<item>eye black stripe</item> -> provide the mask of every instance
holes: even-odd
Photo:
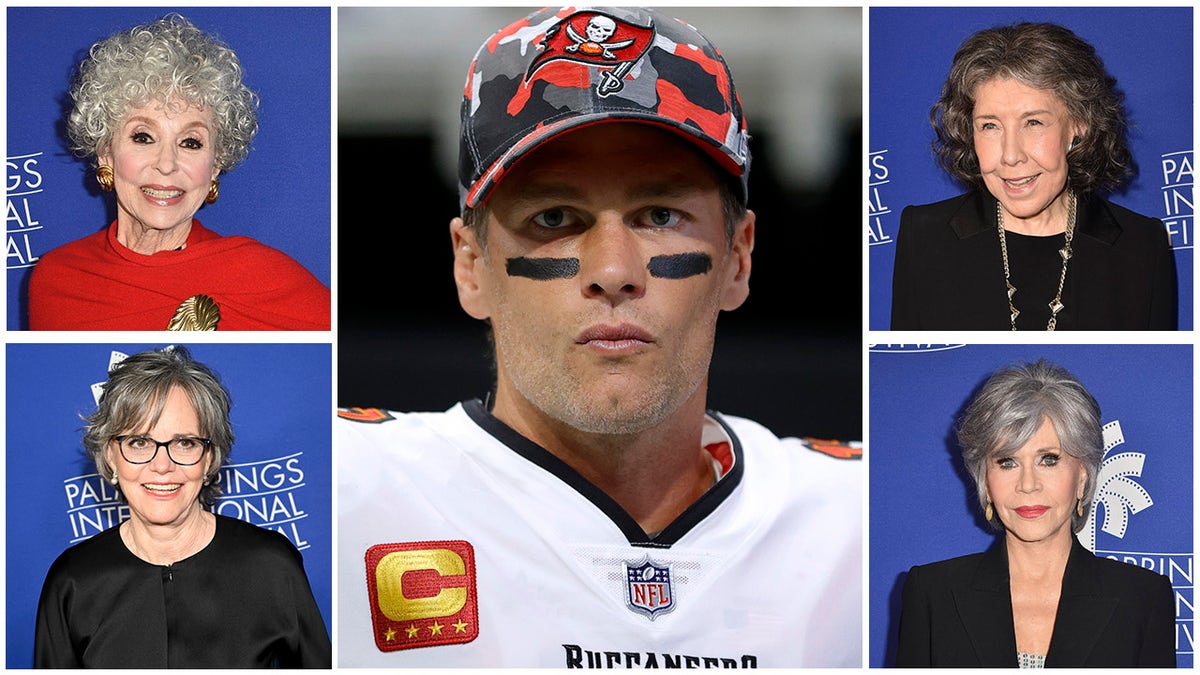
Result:
[[[672,279],[681,279],[697,275],[705,274],[712,269],[712,259],[708,254],[700,252],[655,256],[650,259],[647,267],[652,277]]]
[[[506,259],[506,271],[509,276],[522,277],[538,280],[546,280],[575,277],[578,273],[580,264],[578,258],[536,258],[518,257]]]

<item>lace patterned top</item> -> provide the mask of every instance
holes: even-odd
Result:
[[[1045,655],[1019,652],[1017,655],[1018,667],[1022,669],[1040,669],[1044,668],[1045,659]]]

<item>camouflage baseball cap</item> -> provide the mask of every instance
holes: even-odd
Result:
[[[652,124],[677,133],[707,153],[721,168],[740,179],[741,197],[745,201],[750,158],[746,124],[729,68],[716,48],[694,27],[653,10],[636,8],[548,9],[538,11],[496,32],[480,48],[470,66],[463,99],[459,166],[460,200],[464,207],[477,207],[519,159],[544,142],[567,131],[595,123],[620,121]]]

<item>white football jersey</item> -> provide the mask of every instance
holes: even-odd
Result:
[[[618,504],[560,460],[491,416],[479,401],[471,401],[443,413],[397,413],[356,409],[344,411],[338,425],[338,665],[377,667],[816,667],[861,665],[862,586],[861,451],[849,446],[779,438],[751,420],[709,415],[702,441],[720,467],[721,478],[671,525],[650,538]]]

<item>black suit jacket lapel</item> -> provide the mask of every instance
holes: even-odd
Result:
[[[957,611],[981,666],[986,667],[1016,667],[1016,655],[1015,638],[1005,545],[1002,541],[990,548],[981,558],[969,588],[954,589],[954,597]]]
[[[1104,592],[1095,571],[1096,557],[1072,537],[1072,547],[1064,574],[1061,593],[1049,650],[1045,666],[1084,666],[1098,639],[1113,616],[1118,600]]]
[[[959,210],[951,217],[950,226],[960,240],[986,232],[995,232],[997,228],[996,207],[997,201],[988,193],[981,191],[976,191],[969,194]]]
[[[1077,209],[1077,235],[1083,235],[1092,238],[1108,247],[1114,245],[1124,231],[1111,212],[1107,203],[1091,194],[1079,195]]]

